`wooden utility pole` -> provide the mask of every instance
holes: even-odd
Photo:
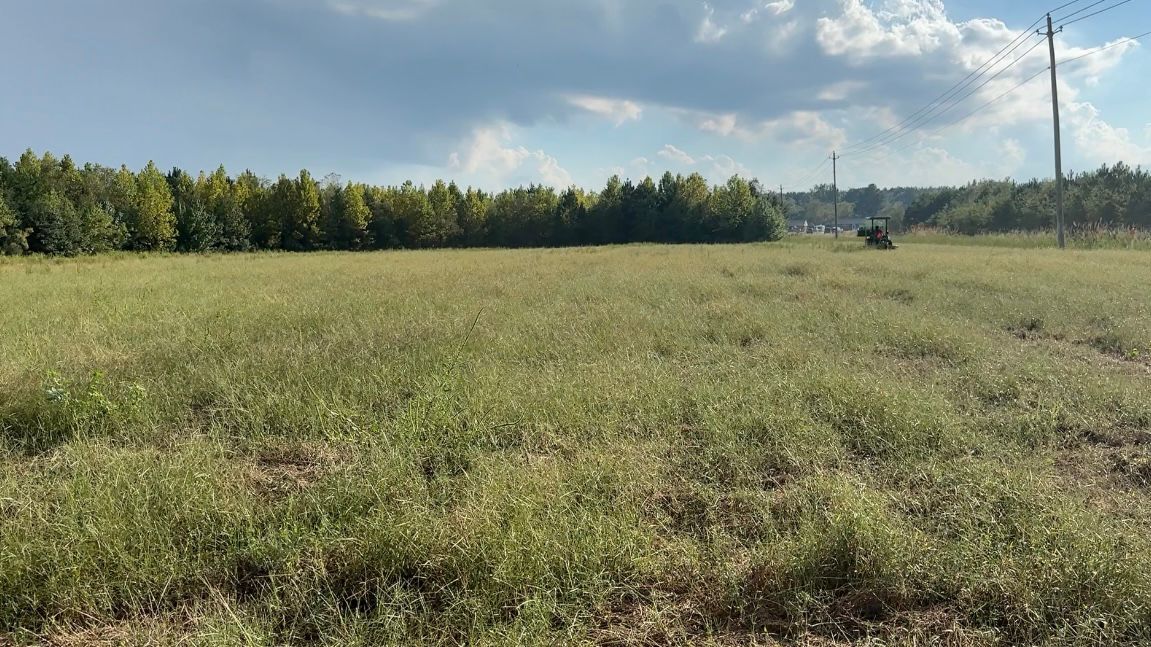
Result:
[[[1060,249],[1065,249],[1064,210],[1064,178],[1062,172],[1060,114],[1057,83],[1057,65],[1055,56],[1054,35],[1059,32],[1054,30],[1051,15],[1047,14],[1047,32],[1040,31],[1037,33],[1047,37],[1049,43],[1054,129],[1055,157],[1055,166],[1057,193],[1057,233],[1058,245]]]
[[[780,210],[786,218],[786,211],[784,193],[784,186],[781,184],[779,187],[780,206]]]
[[[834,226],[834,232],[835,238],[838,238],[839,229],[838,224],[838,199],[837,176],[837,162],[838,158],[836,151],[833,151],[833,154],[831,158],[833,162],[833,204]]]

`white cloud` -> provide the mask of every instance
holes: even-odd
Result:
[[[448,162],[449,168],[492,183],[503,185],[516,181],[540,181],[557,187],[568,186],[573,182],[569,172],[560,166],[557,159],[541,150],[532,151],[522,146],[508,146],[513,137],[511,127],[505,123],[490,127],[478,128],[473,133],[463,152],[457,151],[450,154]],[[524,172],[523,167],[531,163],[535,169],[534,174]]]
[[[638,121],[642,118],[643,108],[638,104],[629,100],[621,100],[595,96],[578,95],[568,97],[568,102],[582,109],[612,120],[617,127],[628,121]]]
[[[706,155],[701,158],[703,161],[711,163],[711,170],[710,174],[713,182],[719,182],[727,179],[734,175],[739,175],[746,178],[750,178],[753,174],[748,167],[729,156],[721,154],[716,156]]]
[[[832,125],[820,113],[812,111],[795,111],[779,118],[746,124],[735,114],[706,115],[697,113],[692,115],[698,128],[703,131],[726,137],[733,136],[746,141],[752,141],[768,138],[785,143],[818,143],[831,147],[842,145],[846,140],[846,133],[842,128]]]
[[[764,11],[773,15],[778,16],[791,11],[795,6],[795,0],[780,0],[778,1],[765,3],[760,6],[756,6],[741,14],[741,21],[745,23],[750,23],[754,21],[758,18],[760,11]]]
[[[941,0],[886,0],[878,13],[860,0],[843,0],[843,14],[838,16],[818,18],[816,25],[817,41],[826,53],[836,56],[850,55],[853,62],[872,57],[915,56],[926,54],[947,47],[953,47],[961,41],[960,27],[949,20]]]
[[[1122,161],[1130,165],[1144,165],[1151,164],[1151,146],[1141,145],[1133,140],[1130,132],[1125,128],[1112,126],[1100,117],[1100,110],[1088,102],[1067,104],[1067,121],[1077,152],[1093,163],[1111,163]]]
[[[715,12],[714,8],[705,3],[705,15],[696,33],[695,40],[700,43],[715,43],[721,40],[728,32],[728,28],[717,25],[713,20]]]
[[[1064,79],[1081,78],[1089,87],[1097,84],[1102,74],[1118,66],[1127,54],[1140,48],[1140,43],[1120,38],[1103,44],[1099,47],[1108,47],[1090,56],[1077,58],[1098,48],[1063,47],[1060,53],[1061,58],[1068,61],[1057,68]]]
[[[1009,176],[1018,171],[1027,158],[1026,151],[1021,143],[1017,139],[1009,138],[1002,141],[998,147],[1000,170],[999,175],[1005,177]]]
[[[328,5],[335,11],[348,15],[359,15],[389,21],[408,21],[419,17],[437,5],[440,0],[329,0]]]
[[[736,131],[738,120],[736,114],[722,114],[724,115],[709,116],[704,118],[698,125],[701,130],[717,134],[725,137],[734,134]]]
[[[854,93],[868,86],[865,81],[842,81],[828,86],[821,90],[817,97],[820,101],[833,102],[840,102],[846,100]]]
[[[696,161],[694,158],[684,151],[670,144],[666,144],[658,153],[658,155],[671,161],[686,165],[694,165]]]

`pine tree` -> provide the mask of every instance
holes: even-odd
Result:
[[[429,209],[421,214],[412,224],[412,234],[415,244],[420,247],[434,247],[443,246],[456,237],[459,232],[456,213],[456,206],[453,200],[453,194],[442,180],[437,180],[427,194]]]

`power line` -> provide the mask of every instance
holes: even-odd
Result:
[[[1139,35],[1123,39],[1095,49],[1080,55],[1064,60],[1058,62],[1057,67],[1080,59],[1095,55],[1101,52],[1114,47],[1130,42],[1138,41],[1151,35],[1151,30]]]
[[[1061,10],[1083,1],[1084,0],[1072,0],[1066,3],[1065,4],[1050,10],[1046,13],[1056,13]],[[1100,0],[1105,1],[1107,0]]]
[[[1111,0],[1097,0],[1091,4],[1067,15],[1055,20],[1055,22],[1061,22],[1077,15],[1094,7],[1109,1]],[[1048,13],[1055,13],[1059,10],[1057,9]]]
[[[1032,34],[1031,30],[1042,22],[1042,18],[1033,23],[981,65],[942,94],[897,124],[870,138],[845,147],[845,152],[857,148],[864,147],[871,142],[875,141],[911,122],[917,117],[937,104],[944,102],[952,95],[962,90],[968,80],[977,77],[971,81],[973,82],[985,74],[984,68],[998,64],[1001,60],[1021,46],[1024,38]],[[1071,4],[1083,0],[1074,0]]]
[[[929,136],[933,136],[958,125],[1023,87],[1048,71],[1051,68],[1048,66],[1036,72],[1006,91],[966,113],[961,117],[928,133]],[[916,145],[920,142],[913,142],[905,146],[896,149],[895,152],[903,152]]]
[[[933,130],[927,134],[933,136],[958,125],[962,123],[1033,81],[1040,76],[1049,71],[1049,66],[1037,71],[1006,91],[966,113],[961,117],[939,128]],[[1071,58],[1060,61],[1056,64],[1059,66],[1101,53],[1103,51],[1129,42],[1133,42],[1151,36],[1151,30],[1142,34],[1117,41]],[[913,143],[897,148],[894,152],[903,152],[915,146],[918,142]]]
[[[957,98],[958,93],[966,89],[990,72],[994,65],[969,81],[962,84],[950,93],[947,100],[940,103],[922,115],[913,120],[899,132],[887,136],[874,143],[854,152],[854,154],[864,153],[899,140],[949,111],[988,83],[1016,65],[1032,51],[1040,45],[1040,41],[1010,63],[972,91],[962,96]],[[994,64],[997,65],[1027,42],[1025,40],[1019,42]]]
[[[789,186],[794,189],[802,189],[802,185],[814,178],[824,169],[830,160],[825,158],[815,169],[803,177],[803,179],[794,183],[789,184]]]
[[[1133,0],[1123,0],[1116,4],[1076,19],[1069,22],[1063,22],[1059,28],[1062,28],[1067,26],[1106,12],[1128,3]]]
[[[1045,20],[1042,16],[1030,25],[989,59],[938,97],[905,118],[900,122],[869,138],[847,146],[844,150],[849,153],[854,150],[857,154],[862,149],[870,150],[876,147],[868,145],[879,140],[883,140],[890,134],[910,129],[917,117],[933,111],[947,102],[950,98],[981,78],[990,71],[985,69],[996,65],[1022,45],[1021,39],[1031,34],[1031,30]],[[1055,13],[1084,1],[1085,0],[1071,0],[1047,12],[1048,15]],[[1070,17],[1108,0],[1097,0],[1097,2],[1069,15]],[[896,137],[877,145],[883,145],[899,138]]]
[[[910,128],[901,134],[886,139],[862,150],[855,151],[853,155],[862,155],[904,138],[957,107],[980,90],[999,77],[1019,64],[1025,57],[1045,42],[1040,39],[1022,55],[962,96],[954,100],[943,110],[920,121],[914,128]]]

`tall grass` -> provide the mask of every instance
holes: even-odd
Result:
[[[17,260],[0,263],[0,451],[0,632],[18,643],[257,644],[645,644],[819,640],[927,644],[1146,644],[1151,638],[1151,319],[1147,318],[1151,255],[1121,250],[1076,251],[917,244],[891,252],[859,252],[863,243],[577,249]]]
[[[1057,235],[1055,231],[1018,231],[969,235],[962,235],[931,227],[917,227],[899,236],[908,242],[939,244],[987,246],[1025,248],[1057,248]],[[1067,246],[1077,249],[1121,249],[1146,251],[1151,250],[1151,232],[1139,229],[1129,229],[1109,227],[1097,224],[1069,228],[1065,233]]]

